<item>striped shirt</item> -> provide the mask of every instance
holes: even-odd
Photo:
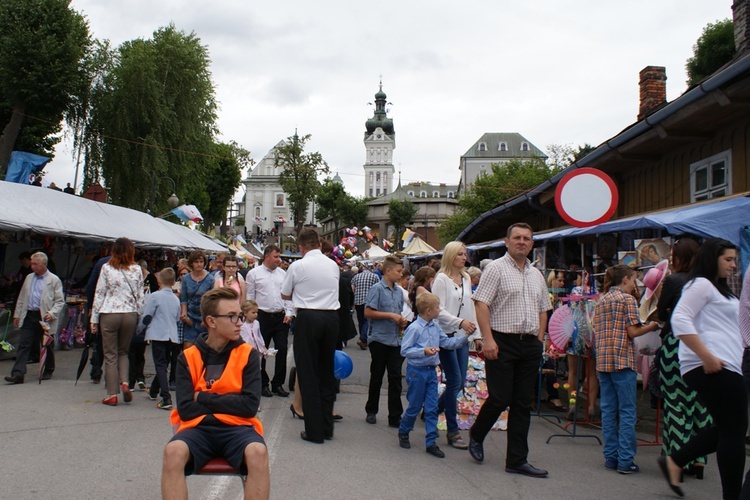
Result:
[[[613,287],[600,300],[595,309],[593,324],[597,371],[609,373],[624,369],[636,369],[636,355],[634,341],[627,335],[627,327],[640,324],[637,301],[632,295],[626,294],[619,288]]]
[[[369,290],[377,283],[380,281],[380,278],[375,274],[368,270],[362,270],[352,277],[351,283],[354,288],[354,305],[364,305],[366,301]]]
[[[473,299],[488,305],[490,312],[490,326],[492,330],[504,333],[532,333],[536,334],[539,330],[539,314],[552,309],[545,279],[540,271],[532,266],[528,258],[523,269],[519,268],[514,260],[507,254],[488,265],[480,278],[480,282],[474,294]]]

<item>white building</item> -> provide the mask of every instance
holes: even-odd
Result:
[[[492,164],[504,164],[514,159],[523,160],[529,160],[535,157],[545,162],[548,156],[519,133],[484,133],[480,139],[460,158],[461,177],[459,187],[459,192],[467,189],[473,185],[476,178],[491,171]]]
[[[365,124],[364,142],[366,150],[366,158],[364,166],[365,176],[365,197],[379,197],[393,192],[393,179],[395,172],[393,164],[393,151],[395,147],[395,132],[392,119],[387,117],[386,104],[386,95],[383,91],[381,81],[379,90],[375,95],[375,111],[373,117],[367,120]]]
[[[283,167],[276,167],[276,150],[285,144],[285,141],[279,141],[249,172],[247,177],[243,180],[246,190],[244,202],[246,226],[249,233],[256,234],[261,231],[276,228],[281,234],[294,232],[294,222],[287,196],[278,181],[280,172]],[[305,224],[315,224],[314,203],[310,202]]]

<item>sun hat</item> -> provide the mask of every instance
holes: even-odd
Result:
[[[645,295],[644,296],[646,300],[649,300],[664,279],[668,273],[669,262],[666,260],[662,260],[655,266],[648,270],[642,281],[646,287]]]

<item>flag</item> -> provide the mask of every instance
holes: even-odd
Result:
[[[402,239],[404,248],[408,247],[416,233],[408,229],[406,229],[403,234],[401,239]]]
[[[43,169],[46,164],[51,160],[51,158],[30,153],[18,151],[12,151],[8,165],[5,180],[9,182],[13,182],[23,184],[31,184],[33,180],[32,174],[36,173]]]

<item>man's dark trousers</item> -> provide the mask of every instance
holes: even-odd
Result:
[[[369,320],[364,316],[365,304],[355,305],[356,312],[358,321],[359,335],[360,340],[365,344],[367,344],[367,340],[369,325]]]
[[[333,436],[333,410],[335,399],[334,355],[338,334],[339,323],[338,312],[333,310],[298,309],[297,318],[293,342],[298,384],[302,392],[302,396],[305,430],[308,440],[320,441]]]
[[[530,425],[530,411],[537,381],[543,346],[535,335],[506,334],[493,331],[492,334],[498,346],[498,359],[485,361],[486,376],[489,397],[484,404],[471,429],[470,434],[475,441],[482,442],[502,412],[510,405],[508,422],[507,437],[506,467],[515,468],[527,463],[528,449],[528,433]]]
[[[268,348],[273,340],[274,346],[278,351],[275,357],[275,366],[273,379],[270,382],[272,388],[278,388],[283,386],[286,376],[286,362],[288,347],[288,341],[289,325],[283,323],[285,315],[283,311],[275,313],[270,313],[258,310],[258,319],[261,332],[266,347]],[[269,377],[266,371],[266,358],[263,357],[261,363],[261,371],[263,387],[268,387],[269,383]]]
[[[16,354],[16,360],[11,371],[11,376],[25,376],[26,372],[26,367],[33,344],[40,345],[43,334],[43,330],[40,324],[41,314],[39,311],[28,311],[21,326],[19,333],[20,333],[19,343]],[[54,347],[54,342],[48,346],[44,370],[44,375],[51,375],[55,370]]]

